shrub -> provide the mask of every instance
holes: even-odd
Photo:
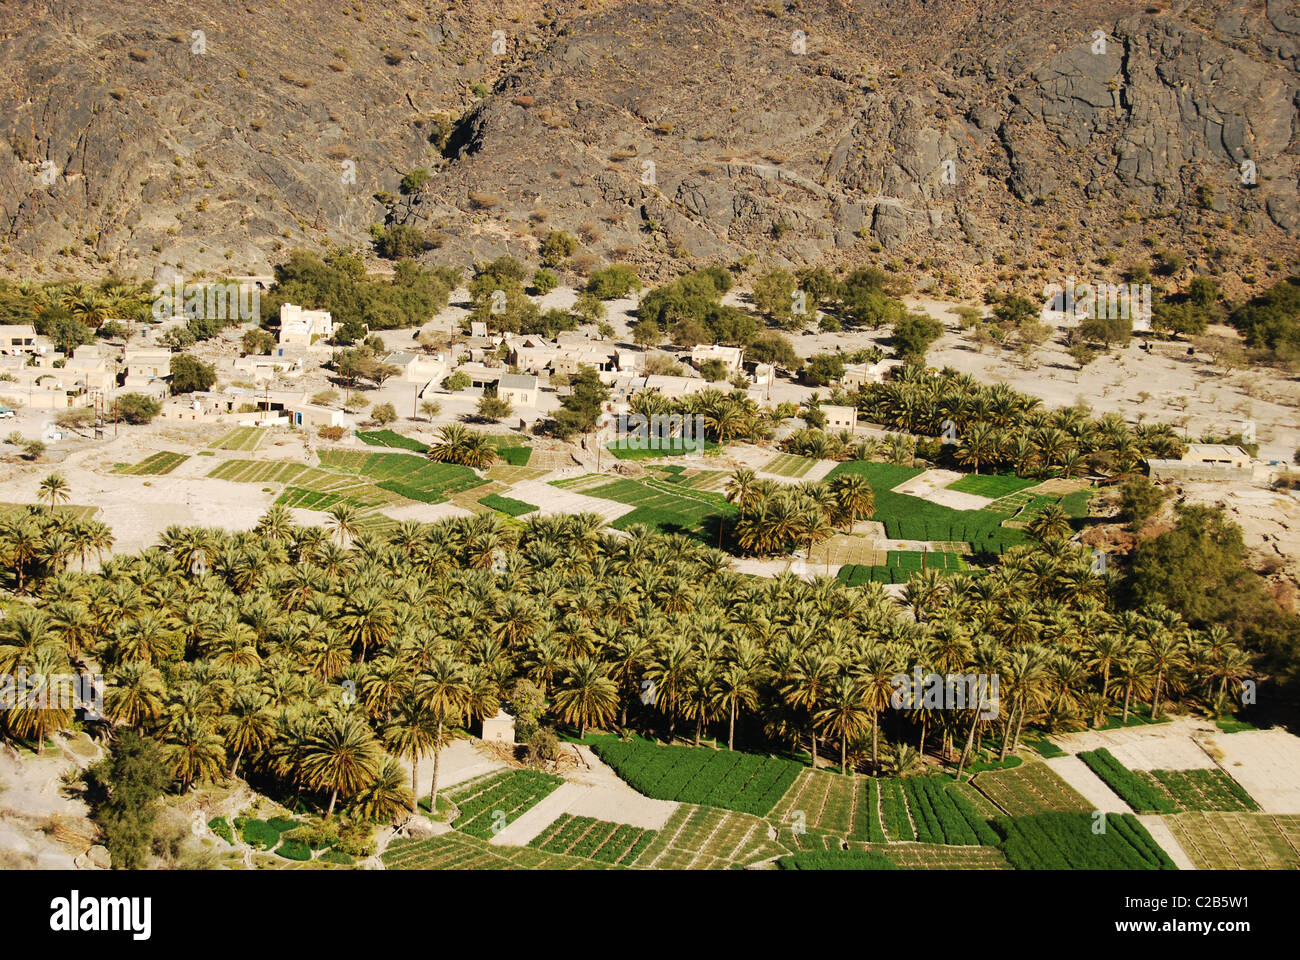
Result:
[[[275,851],[277,855],[286,859],[297,861],[306,861],[311,859],[311,850],[305,842],[295,839],[285,839]]]
[[[318,435],[323,439],[334,441],[340,440],[347,432],[346,428],[339,426],[324,426],[318,429]]]

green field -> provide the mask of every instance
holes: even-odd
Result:
[[[790,853],[783,845],[768,838],[769,823],[755,816],[717,808],[683,803],[671,816],[634,865],[643,868],[670,869],[730,869]]]
[[[1089,814],[1045,813],[1030,816],[998,818],[995,823],[998,833],[1004,837],[1002,849],[1010,863],[1018,869],[1133,870],[1170,870],[1177,868],[1132,814],[1106,814],[1104,833],[1093,830],[1094,818]]]
[[[759,469],[763,472],[794,478],[804,477],[819,462],[815,459],[793,454],[784,453],[778,455]]]
[[[653,479],[639,480],[621,479],[595,486],[580,488],[580,492],[586,495],[632,505],[637,508],[614,521],[610,526],[622,530],[634,524],[645,524],[657,532],[683,533],[701,538],[714,527],[706,522],[712,518],[733,515],[736,509],[726,502],[722,495],[705,491],[683,490],[680,486]],[[566,488],[573,489],[575,485],[571,481]]]
[[[969,571],[963,556],[957,553],[942,551],[888,551],[886,564],[874,566],[863,564],[847,564],[841,567],[837,575],[839,580],[848,586],[855,587],[873,581],[890,584],[906,584],[912,575],[923,570],[933,570],[947,574]]]
[[[537,506],[512,498],[501,496],[497,494],[490,494],[478,499],[477,503],[505,513],[512,517],[517,517],[538,510]]]
[[[1241,786],[1221,769],[1189,769],[1185,770],[1165,770],[1133,771],[1134,775],[1147,782],[1154,789],[1166,795],[1178,812],[1192,811],[1247,812],[1259,811],[1258,805]]]
[[[615,865],[628,866],[635,862],[658,835],[656,831],[584,817],[577,817],[564,814],[545,829],[528,845],[543,851],[581,857]]]
[[[495,835],[563,783],[562,778],[532,770],[505,770],[480,777],[448,789],[445,796],[456,806],[458,813],[452,824],[456,830],[470,836],[485,840]]]
[[[531,459],[532,449],[521,437],[514,435],[492,435],[488,438],[496,447],[500,461],[510,466],[517,467],[526,467]]]
[[[80,520],[92,517],[99,511],[99,507],[86,505],[64,504],[55,505],[54,513]],[[46,511],[50,508],[36,504],[25,504],[9,502],[0,502],[0,513],[17,512],[24,512],[40,506],[41,511]]]
[[[974,788],[1005,814],[1019,816],[1050,812],[1083,812],[1091,810],[1092,806],[1079,794],[1041,762],[1027,763],[1012,769],[985,772],[977,774],[972,781]]]
[[[363,432],[357,430],[356,435],[364,444],[411,451],[425,454],[429,450],[425,444],[390,430],[384,430]]]
[[[1019,477],[1014,474],[968,474],[948,485],[946,489],[968,494],[995,499],[1008,495],[1024,488],[1036,485],[1039,481]]]
[[[836,465],[827,479],[849,473],[863,476],[869,481],[875,496],[875,512],[870,519],[884,522],[887,538],[896,539],[970,543],[976,552],[1000,553],[1005,549],[1023,541],[1022,531],[1001,526],[1005,516],[991,509],[960,511],[909,495],[892,492],[893,488],[922,473],[921,469],[893,464],[850,461]]]
[[[604,448],[618,460],[644,460],[685,456],[714,454],[720,449],[718,443],[709,440],[684,442],[679,437],[658,442],[653,448],[642,449],[634,445],[637,441],[617,441],[606,444]],[[640,441],[646,444],[650,441]]]
[[[704,747],[660,746],[642,741],[625,742],[609,738],[595,741],[592,746],[597,755],[637,791],[652,798],[720,807],[761,816],[768,814],[781,799],[803,767],[791,760],[732,751],[722,751]]]
[[[1190,812],[1164,817],[1179,844],[1198,870],[1293,870],[1300,869],[1300,815],[1273,815],[1254,813],[1230,813]]]
[[[596,861],[550,853],[529,847],[489,846],[486,841],[453,831],[427,839],[403,839],[392,842],[382,857],[387,869],[450,870],[522,870],[535,869],[558,870],[610,869],[609,865]]]
[[[262,428],[252,427],[238,427],[233,429],[221,438],[209,445],[209,449],[218,449],[234,451],[250,452],[256,450],[262,438],[266,431]]]
[[[151,455],[136,465],[115,468],[113,472],[118,474],[137,475],[166,475],[188,460],[190,455],[166,451],[162,451]]]

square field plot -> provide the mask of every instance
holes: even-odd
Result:
[[[1027,487],[1034,486],[1038,481],[1021,478],[1013,474],[969,474],[947,485],[946,489],[993,499],[1002,497]]]

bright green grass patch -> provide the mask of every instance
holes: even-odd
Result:
[[[1188,769],[1184,770],[1166,770],[1134,771],[1135,776],[1145,781],[1153,788],[1168,795],[1179,812],[1189,811],[1248,812],[1258,811],[1258,805],[1243,788],[1224,771],[1217,769]]]
[[[780,800],[803,768],[791,760],[732,751],[720,751],[702,747],[656,746],[643,743],[609,740],[594,744],[594,751],[635,789],[652,798],[718,807],[763,816],[769,813]]]
[[[252,427],[236,427],[221,438],[209,445],[209,449],[218,449],[251,452],[257,448],[265,432],[262,428]]]
[[[804,477],[819,462],[815,459],[794,454],[781,453],[759,469],[763,472],[794,478]]]
[[[211,830],[229,844],[233,845],[234,842],[232,829],[225,817],[217,817],[209,821],[208,825]]]
[[[614,865],[631,865],[657,836],[657,831],[583,817],[564,814],[530,842],[529,846],[548,852],[582,857]]]
[[[494,494],[490,494],[484,497],[479,498],[477,502],[483,505],[507,514],[512,517],[517,517],[538,510],[537,506],[515,499]]]
[[[684,441],[679,437],[659,442],[658,446],[645,449],[630,445],[637,441],[617,441],[606,444],[605,449],[619,460],[644,460],[665,457],[676,457],[694,454],[708,455],[717,453],[720,449],[718,442],[707,440],[698,440]]]
[[[409,450],[421,453],[425,453],[429,450],[428,446],[416,440],[397,433],[391,430],[384,430],[364,432],[357,431],[356,436],[364,443],[375,446]]]
[[[901,465],[860,461],[838,463],[827,478],[850,473],[865,477],[875,494],[875,512],[870,519],[884,523],[887,537],[897,539],[970,543],[976,552],[1000,553],[1007,548],[1023,541],[1025,535],[1019,530],[1001,527],[1004,515],[991,509],[960,511],[909,495],[893,493],[893,488],[922,473],[920,469]]]
[[[532,448],[525,443],[523,438],[513,435],[490,435],[489,439],[496,448],[499,459],[510,466],[523,467],[527,466],[531,458]]]
[[[582,494],[632,505],[637,509],[615,520],[610,526],[622,530],[634,524],[645,524],[657,532],[670,533],[683,533],[701,537],[708,528],[708,521],[713,518],[735,514],[735,508],[720,495],[705,491],[683,490],[679,486],[652,479],[642,480],[621,479],[598,486],[581,489]]]
[[[1252,724],[1232,717],[1223,717],[1215,720],[1216,726],[1223,732],[1228,734],[1252,731],[1259,729]]]
[[[1032,748],[1041,756],[1045,758],[1054,758],[1068,755],[1067,752],[1063,750],[1049,740],[1045,739],[1037,739],[1025,738],[1024,742]]]
[[[992,499],[996,499],[1030,486],[1036,485],[1039,481],[1022,478],[1013,474],[973,474],[968,474],[948,485],[946,489]]]

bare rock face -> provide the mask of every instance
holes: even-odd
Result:
[[[1190,268],[1232,270],[1252,254],[1283,260],[1300,250],[1299,17],[1285,0],[1150,6],[1146,13],[1120,1],[993,0],[941,5],[919,0],[791,5],[710,0],[612,0],[594,11],[573,0],[350,10],[312,0],[280,5],[10,0],[0,37],[0,271],[12,275],[119,272],[143,279],[165,273],[263,273],[292,247],[368,246],[371,224],[403,222],[425,229],[441,244],[426,259],[460,264],[507,253],[527,259],[551,228],[582,234],[584,251],[665,271],[702,260],[755,254],[762,261],[795,264],[885,256],[927,259],[987,277],[1003,264],[1081,273],[1104,248],[1159,235],[1184,251]],[[432,175],[420,189],[401,194],[401,176],[421,167]]]

